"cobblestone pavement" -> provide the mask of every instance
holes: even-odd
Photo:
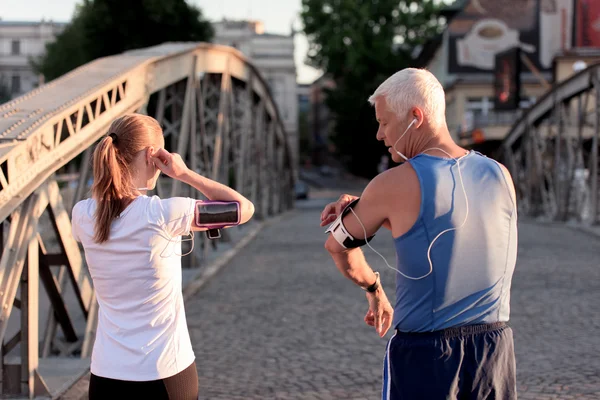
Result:
[[[323,247],[325,236],[319,225],[319,214],[326,200],[312,200],[299,204],[299,209],[277,224],[268,227],[210,282],[186,304],[190,332],[196,353],[202,399],[380,399],[382,357],[389,334],[382,340],[362,320],[367,308],[364,293],[339,273]],[[512,290],[512,323],[515,338],[520,399],[600,399],[600,361],[598,332],[600,328],[600,242],[597,238],[562,227],[534,225],[522,222],[520,226],[520,253]],[[367,259],[375,269],[381,271],[383,284],[389,297],[393,297],[393,273],[371,249],[365,248]],[[391,263],[394,259],[391,237],[382,232],[372,243]]]
[[[297,210],[288,218],[275,225],[267,227],[210,282],[185,305],[190,332],[196,353],[202,399],[377,399],[381,379],[382,358],[386,342],[361,320],[368,308],[364,292],[341,276],[323,246],[326,237],[319,225],[319,215],[325,201],[314,203],[314,208]],[[386,286],[391,289],[389,275],[387,279]]]
[[[596,237],[564,227],[548,225],[530,225],[521,222],[519,231],[520,241],[517,269],[513,280],[511,322],[514,330],[517,365],[519,398],[535,400],[554,399],[600,399],[600,240]]]
[[[323,247],[325,236],[318,225],[319,213],[329,197],[339,195],[334,191],[311,193],[312,200],[299,202],[297,210],[275,224],[268,226],[199,292],[186,303],[189,328],[196,354],[201,392],[200,399],[322,399],[380,399],[382,357],[391,332],[382,340],[362,321],[367,305],[363,292],[341,276]],[[519,231],[520,240],[518,264],[513,281],[511,320],[516,346],[519,400],[562,399],[600,399],[600,249],[600,241],[597,237],[565,227],[533,224],[521,221]],[[365,254],[372,267],[381,272],[383,284],[391,301],[393,296],[393,273],[371,249],[365,248]],[[371,244],[392,263],[394,258],[391,238],[383,230]],[[64,399],[86,399],[87,381],[83,378],[79,389]]]

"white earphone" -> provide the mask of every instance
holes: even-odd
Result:
[[[366,243],[369,248],[381,257],[389,268],[397,272],[404,277],[411,280],[419,280],[424,278],[431,274],[433,270],[433,266],[431,258],[431,249],[436,240],[443,234],[450,231],[459,229],[463,227],[467,221],[469,210],[469,204],[460,167],[460,162],[458,158],[454,158],[446,151],[440,148],[428,148],[421,153],[424,153],[430,150],[437,150],[443,152],[451,158],[455,160],[458,167],[458,172],[466,204],[465,216],[461,225],[455,228],[449,228],[439,233],[431,242],[427,251],[427,255],[430,267],[429,271],[425,275],[418,277],[410,277],[389,264],[383,255],[382,255],[373,248],[369,242]],[[416,117],[409,125],[405,131],[396,142],[393,147],[395,152],[406,160],[408,160],[408,158],[394,148],[395,146],[417,120]],[[367,234],[366,229],[357,215],[351,207],[350,210],[353,213],[363,230],[364,237],[367,238]]]
[[[413,120],[408,126],[405,131],[397,140],[392,147],[395,152],[400,156],[406,160],[408,160],[408,158],[403,154],[397,150],[396,149],[395,147],[397,144],[414,124],[419,121],[415,117]]]

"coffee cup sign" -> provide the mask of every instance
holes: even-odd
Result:
[[[468,33],[461,39],[457,40],[458,58],[458,64],[462,66],[472,66],[477,68],[490,70],[494,68],[495,58],[496,53],[518,46],[523,50],[529,52],[535,52],[535,47],[525,43],[521,43],[519,39],[519,31],[511,29],[502,21],[497,19],[485,19],[477,22]]]

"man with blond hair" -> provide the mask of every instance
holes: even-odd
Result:
[[[509,173],[503,165],[474,151],[468,151],[455,144],[449,132],[445,117],[445,93],[439,81],[427,70],[408,68],[395,73],[380,85],[368,100],[374,107],[379,127],[376,138],[386,144],[394,161],[402,164],[381,173],[369,183],[359,198],[345,194],[337,201],[326,206],[321,216],[321,226],[329,225],[329,235],[325,246],[342,274],[365,289],[369,307],[365,320],[382,338],[392,326],[395,333],[388,343],[384,360],[382,397],[387,400],[410,399],[516,399],[515,357],[512,330],[507,324],[510,310],[510,288],[517,255],[517,214],[514,187]],[[387,265],[396,271],[395,303],[392,308],[385,294],[377,273],[368,266],[360,247],[366,245],[371,246],[370,240],[382,226],[391,231],[397,256],[394,266]]]

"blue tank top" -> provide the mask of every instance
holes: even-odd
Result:
[[[442,234],[434,243],[430,253],[433,266],[432,273],[419,280],[411,280],[396,272],[396,298],[394,318],[394,326],[402,332],[421,332],[474,324],[508,321],[510,308],[510,288],[517,255],[517,215],[515,203],[507,182],[499,164],[477,152],[472,151],[458,161],[468,200],[468,218],[463,227]],[[427,255],[428,247],[437,235],[446,229],[459,227],[465,221],[466,205],[456,162],[452,159],[421,154],[408,161],[416,172],[421,187],[421,204],[418,219],[408,232],[394,240],[397,256],[397,269],[407,276],[416,278],[429,273],[430,267]]]

